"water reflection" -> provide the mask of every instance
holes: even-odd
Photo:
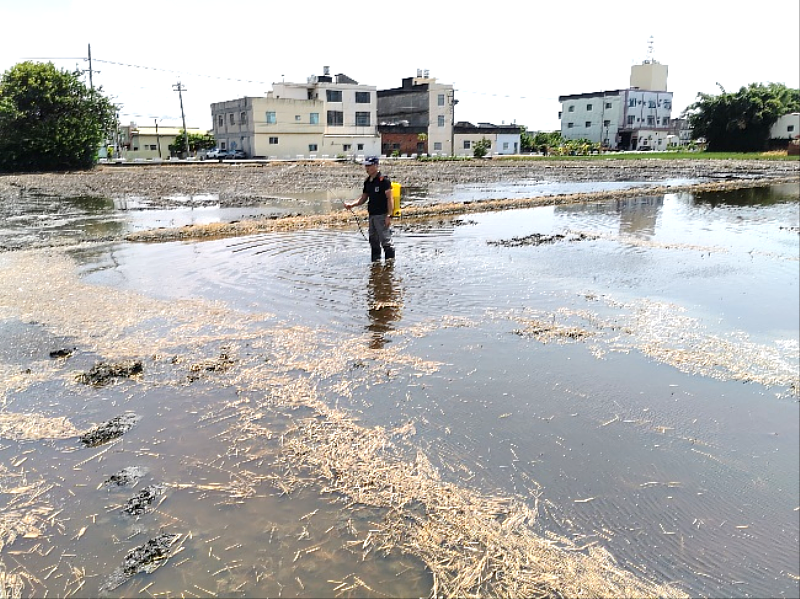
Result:
[[[559,206],[555,207],[555,214],[565,218],[574,219],[575,215],[588,215],[588,220],[584,223],[589,226],[605,229],[610,233],[615,228],[618,233],[650,238],[656,234],[659,219],[664,207],[665,198],[675,194],[667,194],[655,196],[638,196],[618,199],[606,202],[587,204],[579,204]]]
[[[782,184],[769,186],[764,188],[749,188],[733,190],[722,192],[704,192],[692,194],[692,198],[695,205],[707,205],[711,207],[722,206],[765,206],[793,201],[797,201],[798,189],[797,184]]]
[[[402,291],[399,279],[396,275],[394,261],[390,261],[385,263],[377,262],[371,264],[367,293],[369,325],[365,328],[372,333],[369,345],[370,349],[382,349],[390,340],[386,340],[386,334],[394,330],[394,324],[400,320],[402,315]]]

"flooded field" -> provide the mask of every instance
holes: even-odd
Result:
[[[718,193],[680,193],[397,222],[395,262],[373,264],[358,228],[308,229],[205,241],[147,244],[118,241],[128,231],[285,213],[334,213],[349,187],[283,197],[248,208],[219,207],[213,197],[188,198],[191,208],[161,208],[84,199],[50,203],[52,211],[22,209],[2,226],[3,246],[65,245],[0,253],[0,560],[0,583],[9,595],[299,597],[482,595],[511,596],[616,596],[797,597],[800,593],[800,448],[798,444],[800,381],[800,190],[793,184]],[[536,182],[522,189],[473,185],[406,190],[410,203],[466,201],[536,194]],[[96,242],[73,244],[89,227]]]

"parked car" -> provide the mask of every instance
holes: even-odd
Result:
[[[225,157],[220,155],[228,153],[226,150],[222,150],[216,147],[206,151],[200,154],[201,160],[208,159],[219,159]]]
[[[233,154],[232,158],[237,159],[246,159],[247,157],[246,153],[242,150],[233,150]]]

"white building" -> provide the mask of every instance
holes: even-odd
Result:
[[[672,106],[672,93],[666,90],[667,67],[651,60],[631,68],[631,88],[562,96],[558,97],[563,107],[560,113],[562,138],[569,140],[585,139],[613,149],[644,150],[662,150],[667,148]],[[655,89],[644,89],[633,84],[645,84]]]
[[[800,133],[800,113],[796,112],[781,116],[771,128],[770,133],[770,139],[779,140],[783,140],[796,139]]]
[[[380,138],[377,131],[377,100],[375,87],[362,85],[343,74],[331,76],[328,67],[324,67],[324,75],[309,77],[306,83],[275,83],[265,98],[249,97],[212,104],[213,133],[219,147],[225,149],[241,149],[250,157],[281,158],[303,158],[369,155],[380,154]]]
[[[487,155],[508,155],[519,154],[521,145],[521,128],[516,125],[494,125],[490,123],[481,123],[477,125],[467,122],[459,122],[454,126],[455,156],[473,156],[476,143],[486,140],[489,144]]]

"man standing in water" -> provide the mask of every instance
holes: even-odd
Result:
[[[381,257],[381,247],[383,248],[385,259],[390,260],[395,258],[395,250],[391,241],[391,217],[394,206],[391,181],[378,170],[379,159],[375,156],[366,158],[364,164],[368,176],[365,180],[361,196],[355,201],[344,204],[347,209],[351,209],[368,201],[369,225],[369,241],[371,248],[371,261],[378,261]]]

